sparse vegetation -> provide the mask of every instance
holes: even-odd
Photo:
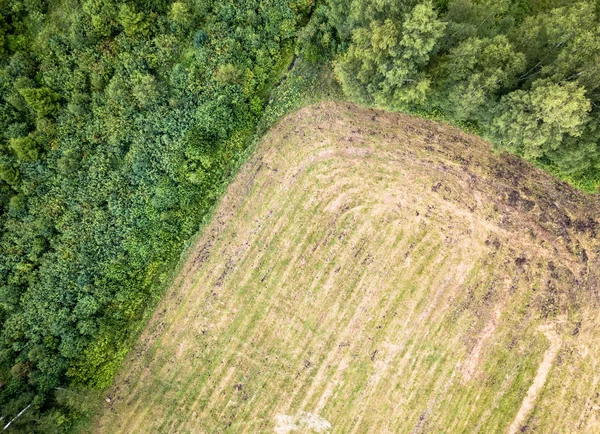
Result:
[[[95,426],[96,432],[292,432],[303,427],[309,432],[341,432],[503,432],[515,424],[535,432],[594,432],[595,418],[583,411],[584,401],[596,405],[593,378],[598,349],[595,344],[598,270],[597,199],[558,181],[512,156],[493,154],[488,143],[453,128],[415,118],[356,107],[347,103],[326,103],[305,108],[272,128],[226,193],[213,218],[189,252],[188,259],[106,397],[110,399]]]

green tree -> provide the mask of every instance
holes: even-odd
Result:
[[[225,85],[232,84],[241,84],[243,77],[241,72],[234,64],[228,63],[229,64],[220,65],[215,73],[215,80],[221,84]]]
[[[149,34],[150,27],[146,19],[144,12],[138,12],[135,7],[129,4],[122,4],[119,10],[117,20],[123,28],[126,35],[129,36],[148,36]]]
[[[346,94],[362,102],[373,102],[394,107],[402,107],[412,104],[423,103],[430,85],[429,78],[424,74],[424,70],[437,43],[444,31],[445,24],[439,20],[431,2],[427,1],[418,4],[407,14],[402,23],[389,19],[382,21],[374,20],[364,27],[360,27],[353,31],[351,44],[347,52],[336,65],[336,72]]]
[[[589,113],[591,109],[591,103],[586,97],[584,88],[574,83],[557,84],[541,81],[537,81],[531,91],[518,90],[504,97],[499,107],[499,115],[491,122],[490,129],[492,136],[500,147],[533,159],[542,157],[554,150],[559,149],[566,138],[580,137],[586,124],[589,120]]]
[[[448,90],[439,97],[440,103],[446,112],[450,113],[457,119],[463,120],[480,118],[483,111],[492,106],[495,98],[499,91],[503,89],[511,89],[515,87],[518,74],[523,72],[526,65],[526,60],[523,54],[516,51],[505,35],[499,35],[489,39],[471,38],[464,41],[450,51],[441,69],[440,86]]]
[[[20,161],[31,161],[35,160],[39,158],[41,154],[41,146],[39,142],[39,138],[32,134],[25,137],[11,138],[9,145],[14,152]]]
[[[156,104],[159,97],[158,85],[154,76],[150,74],[135,73],[133,80],[132,93],[140,108],[146,108]]]
[[[53,115],[57,113],[60,107],[59,101],[61,96],[48,87],[43,87],[41,88],[23,88],[19,89],[19,92],[23,97],[31,109],[40,116],[44,116]]]
[[[82,4],[82,9],[90,18],[93,30],[99,37],[109,37],[115,27],[115,21],[114,23],[116,6],[112,0],[85,0]]]
[[[594,5],[590,2],[583,2],[579,1],[569,6],[556,8],[544,13],[527,17],[519,27],[517,41],[518,49],[526,55],[529,69],[521,80],[531,82],[541,78],[551,77],[553,81],[577,78],[583,74],[587,66],[592,70],[597,69],[595,62],[598,57],[598,27]]]
[[[17,187],[19,183],[20,178],[20,174],[18,169],[11,163],[9,159],[5,158],[5,159],[0,160],[0,179],[7,183],[9,186]]]
[[[169,13],[169,17],[170,21],[179,26],[183,29],[187,29],[191,25],[193,16],[191,9],[188,4],[182,1],[177,1],[172,3],[170,12]]]

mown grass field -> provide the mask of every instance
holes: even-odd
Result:
[[[121,370],[94,429],[105,433],[333,432],[344,433],[506,432],[598,432],[600,428],[600,349],[599,286],[598,198],[577,191],[513,157],[494,155],[486,142],[447,126],[406,116],[364,109],[348,104],[321,103],[292,114],[270,131],[230,188],[191,253],[188,261]]]

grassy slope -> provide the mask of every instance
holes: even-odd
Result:
[[[301,110],[272,128],[227,192],[184,267],[122,369],[96,426],[97,432],[274,432],[287,432],[280,416],[314,413],[330,422],[334,432],[492,432],[510,429],[522,406],[514,431],[524,425],[543,432],[598,431],[597,365],[600,355],[597,309],[599,244],[596,238],[599,199],[578,192],[515,158],[494,156],[485,142],[449,127],[401,115],[361,109],[349,104],[324,103]],[[534,400],[524,400],[533,383],[540,385]]]

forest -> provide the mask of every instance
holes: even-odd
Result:
[[[293,71],[302,66],[304,76],[331,69],[346,98],[359,103],[450,122],[489,139],[499,151],[515,153],[582,189],[596,192],[600,181],[600,3],[589,0],[261,0],[0,0],[0,424],[11,423],[9,429],[43,433],[76,431],[93,410],[171,279],[171,272],[191,237],[197,233],[254,141],[279,85],[294,86]],[[280,111],[299,103],[304,87],[290,91]]]

